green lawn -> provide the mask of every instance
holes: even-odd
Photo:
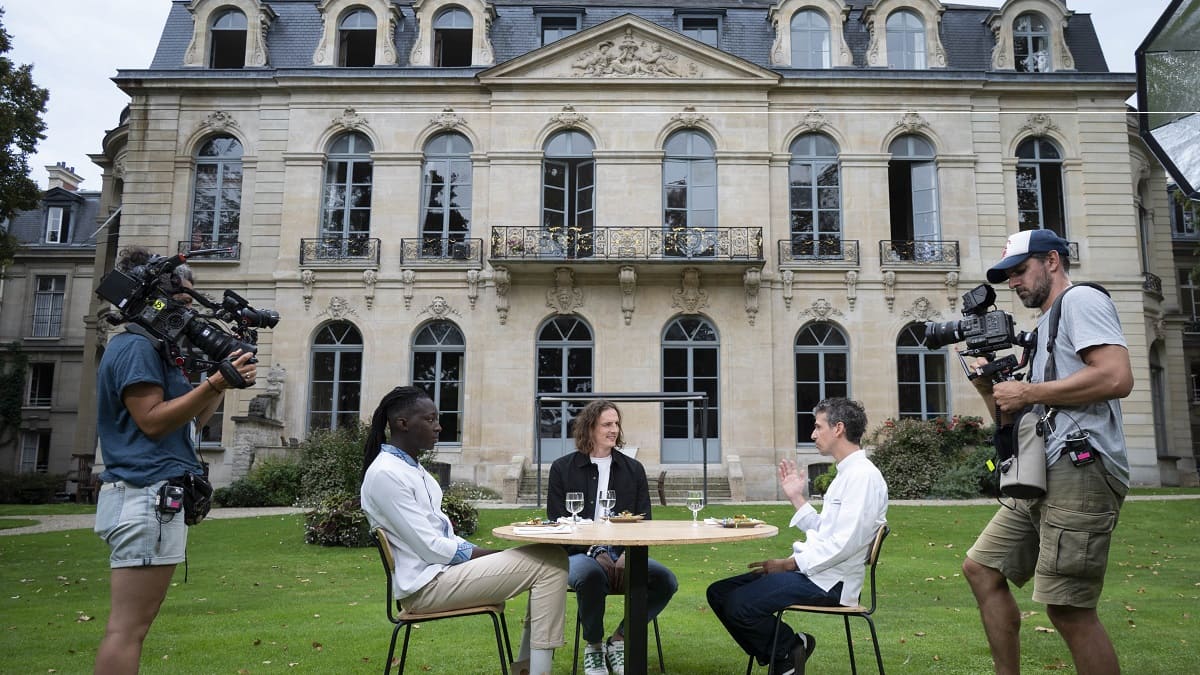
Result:
[[[375,549],[326,549],[303,544],[300,516],[208,521],[192,530],[189,578],[184,584],[182,566],[143,652],[143,673],[380,673],[390,629],[383,612],[383,577]],[[893,532],[885,544],[880,569],[881,607],[876,616],[888,672],[979,674],[990,671],[990,660],[976,610],[960,571],[962,555],[995,509],[990,506],[894,507],[889,514]],[[1200,500],[1130,502],[1124,510],[1110,558],[1108,583],[1100,609],[1127,673],[1195,673],[1197,597],[1200,593]],[[0,673],[87,673],[91,666],[108,610],[107,547],[88,530],[0,537]],[[708,611],[703,594],[709,581],[744,570],[745,562],[786,553],[789,536],[743,543],[654,548],[650,554],[677,571],[681,590],[661,617],[668,670],[673,673],[725,675],[744,673],[745,659]],[[408,673],[495,673],[489,620],[479,617],[430,624],[414,630]],[[1027,590],[1018,591],[1018,601],[1026,615],[1022,634],[1025,671],[1072,670],[1067,649]],[[820,641],[809,672],[821,674],[850,672],[841,624],[835,617],[810,617],[803,627]],[[510,545],[489,535],[492,527],[529,515],[529,511],[483,510],[479,542],[493,547]],[[791,512],[783,507],[713,507],[703,515],[747,513],[783,526]],[[862,672],[874,672],[866,626],[859,619],[853,624]],[[510,624],[515,641],[524,601],[510,603]],[[656,509],[656,517],[690,518],[681,506]],[[570,648],[558,652],[555,672],[570,672]],[[608,616],[618,616],[617,601]]]

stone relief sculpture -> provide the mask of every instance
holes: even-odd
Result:
[[[559,314],[571,314],[583,305],[583,291],[575,286],[574,273],[570,268],[564,267],[555,268],[554,277],[554,287],[546,291],[546,306],[554,310]]]
[[[884,294],[889,312],[894,310],[895,293],[896,273],[892,270],[883,272]]]
[[[958,296],[959,274],[957,271],[949,271],[946,275],[947,298],[949,303],[949,307],[953,311],[955,307]]]
[[[684,68],[680,66],[678,55],[668,52],[660,43],[634,39],[632,28],[627,28],[619,45],[612,40],[603,40],[594,49],[586,51],[578,57],[571,67],[579,75],[595,77],[683,77]],[[693,62],[688,69],[695,72],[696,66]]]
[[[313,297],[313,291],[316,280],[316,275],[314,271],[309,269],[305,269],[301,271],[300,277],[304,288],[302,296],[306,313],[310,308]]]
[[[410,269],[405,269],[401,271],[401,279],[403,287],[403,296],[406,310],[411,309],[411,303],[413,298],[416,275],[415,271]]]
[[[500,324],[505,325],[508,317],[510,302],[509,298],[510,282],[511,277],[507,267],[502,266],[494,267],[494,280],[497,300],[496,307]]]
[[[434,297],[428,306],[420,311],[420,315],[428,314],[437,319],[444,319],[450,315],[461,316],[459,312],[451,307],[443,295]]]
[[[479,270],[472,269],[466,272],[467,286],[467,296],[471,310],[475,309],[479,292],[479,285],[481,274]]]
[[[793,296],[794,272],[791,270],[784,270],[780,276],[782,283],[782,294],[786,309],[790,311]]]
[[[365,303],[368,310],[372,309],[375,295],[375,289],[378,278],[378,273],[373,269],[368,269],[363,271],[364,295]]]
[[[709,306],[709,291],[700,288],[701,278],[700,269],[693,267],[687,267],[681,273],[681,287],[672,292],[673,301],[672,306],[680,309],[687,314],[694,314]]]
[[[619,285],[622,293],[621,302],[621,307],[624,318],[625,325],[630,325],[635,306],[635,298],[637,275],[634,267],[627,265],[621,267],[618,275]]]
[[[437,115],[430,119],[431,124],[444,130],[449,131],[465,125],[464,119],[454,111],[452,107],[447,106]]]
[[[810,317],[817,321],[822,322],[828,321],[830,316],[844,316],[842,312],[834,307],[826,298],[819,298],[813,302],[811,306],[800,313],[804,317]]]
[[[931,301],[922,295],[914,301],[912,307],[902,312],[902,316],[918,321],[928,321],[934,318],[940,318],[941,314],[937,310],[933,309]]]
[[[845,277],[845,281],[847,292],[847,300],[850,309],[853,309],[857,298],[857,286],[859,274],[856,270],[847,270]]]
[[[761,285],[761,271],[757,269],[747,269],[743,279],[745,291],[745,307],[749,324],[754,327],[759,307],[759,292]]]

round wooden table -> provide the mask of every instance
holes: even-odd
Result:
[[[702,523],[693,526],[692,521],[658,520],[645,520],[634,523],[611,523],[577,524],[569,533],[554,533],[526,530],[518,534],[512,525],[493,528],[493,536],[513,541],[575,545],[609,544],[625,546],[625,640],[626,674],[631,675],[644,675],[647,671],[647,614],[646,599],[648,547],[652,545],[684,545],[739,541],[772,537],[778,533],[777,527],[765,523],[752,527],[730,528]]]

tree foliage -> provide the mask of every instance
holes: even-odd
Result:
[[[33,153],[39,141],[43,139],[46,126],[41,116],[45,111],[49,93],[46,89],[37,87],[33,81],[31,65],[18,65],[5,55],[11,50],[12,41],[3,24],[3,8],[0,6],[0,221],[11,217],[16,211],[34,209],[42,195],[37,184],[29,175],[28,156]]]

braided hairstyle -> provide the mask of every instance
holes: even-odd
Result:
[[[381,446],[388,440],[386,433],[391,422],[409,412],[419,400],[431,398],[424,390],[413,386],[401,386],[395,388],[383,397],[373,414],[364,445],[362,470],[364,477],[368,468],[381,451]]]

